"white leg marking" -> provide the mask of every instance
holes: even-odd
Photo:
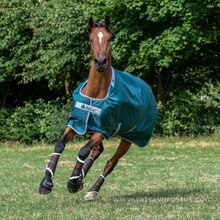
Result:
[[[77,158],[78,162],[82,163],[83,164],[86,162],[82,160],[78,157]]]
[[[79,178],[81,176],[73,176],[69,178],[71,180]]]
[[[60,156],[62,154],[58,153],[55,153],[55,152],[50,155],[53,156],[51,155],[56,155]]]
[[[54,175],[51,169],[47,167],[46,166],[46,170],[48,170],[53,178]]]

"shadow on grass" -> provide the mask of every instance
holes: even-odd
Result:
[[[187,189],[183,189],[173,188],[171,189],[160,189],[157,191],[150,191],[146,192],[144,191],[140,192],[136,192],[132,194],[129,194],[111,197],[112,202],[138,202],[159,203],[171,203],[190,202],[194,202],[198,203],[207,201],[207,198],[208,190],[203,188]]]

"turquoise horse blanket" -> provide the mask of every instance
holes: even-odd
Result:
[[[140,147],[143,147],[147,145],[150,139],[156,123],[157,111],[157,105],[151,89],[149,85],[139,78],[125,72],[122,72],[112,68],[112,76],[111,83],[109,86],[108,92],[105,98],[101,99],[92,98],[82,94],[81,90],[86,85],[87,81],[80,83],[73,93],[73,105],[71,114],[67,123],[67,126],[71,127],[75,132],[81,135],[88,133],[100,133],[107,139],[116,135],[131,142]]]

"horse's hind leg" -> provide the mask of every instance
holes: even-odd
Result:
[[[117,150],[113,156],[107,163],[104,169],[102,174],[95,183],[90,189],[87,193],[85,197],[84,196],[85,201],[91,201],[95,199],[100,189],[104,182],[106,177],[112,172],[118,161],[129,149],[131,145],[131,143],[123,139],[122,139]]]
[[[90,156],[86,159],[84,164],[82,168],[82,172],[84,177],[85,178],[87,174],[94,162],[100,155],[104,150],[103,144],[101,141],[101,143],[92,149],[92,152]]]
[[[52,190],[53,186],[52,177],[54,176],[58,161],[60,157],[60,156],[64,150],[66,144],[75,134],[75,132],[69,127],[67,127],[62,137],[58,141],[55,146],[54,152],[52,154],[48,163],[47,168],[46,166],[45,176],[41,182],[40,184],[39,191],[40,194],[49,194]]]
[[[103,136],[97,133],[95,133],[91,138],[87,144],[81,148],[78,154],[77,161],[67,184],[67,188],[69,192],[74,193],[75,193],[82,189],[83,185],[83,180],[91,166],[92,166],[94,160],[97,159],[103,150],[102,148],[102,144]],[[92,149],[92,153],[90,157],[89,158],[87,157],[91,154],[90,153]]]

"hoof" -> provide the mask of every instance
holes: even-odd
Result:
[[[47,195],[48,194],[52,191],[53,185],[51,177],[47,176],[46,175],[42,181],[41,181],[39,189],[39,193],[43,195]]]
[[[98,192],[94,191],[90,191],[89,193],[88,191],[84,198],[84,201],[93,201],[97,198],[98,194]]]
[[[77,178],[79,179],[69,179],[69,181],[67,183],[67,188],[70,193],[74,193],[78,192],[83,189],[83,181],[82,177]]]

